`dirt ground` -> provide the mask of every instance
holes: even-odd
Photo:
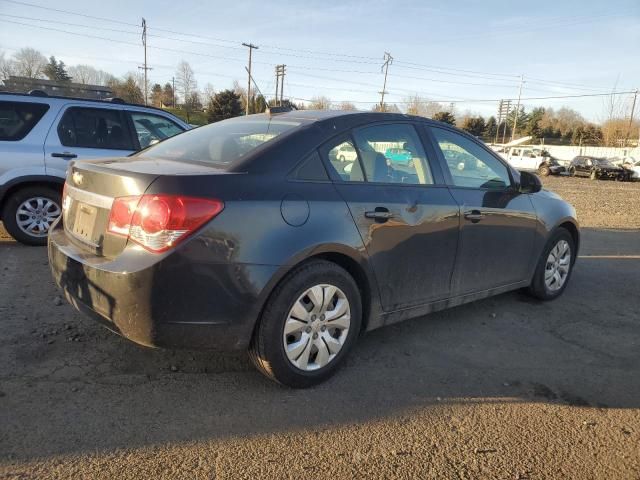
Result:
[[[48,270],[45,248],[27,248],[5,238],[0,240],[0,438],[0,479],[80,478],[95,479],[332,478],[547,479],[640,479],[640,185],[566,178],[546,178],[545,186],[575,203],[583,229],[583,246],[572,280],[564,295],[553,303],[537,303],[518,291],[371,332],[361,339],[341,371],[327,383],[310,390],[296,391],[276,386],[253,371],[245,357],[198,352],[149,350],[133,345],[80,315],[59,299]]]

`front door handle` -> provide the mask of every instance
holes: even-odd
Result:
[[[479,210],[472,210],[464,213],[464,218],[472,222],[473,223],[477,223],[483,219],[485,215]]]
[[[381,223],[386,221],[394,216],[387,208],[383,207],[376,207],[375,211],[365,211],[365,217],[368,218],[375,219],[376,221]]]
[[[77,158],[77,154],[76,154],[69,152],[63,152],[61,153],[57,152],[53,152],[55,153],[51,153],[51,155],[52,157],[69,159],[76,158]]]

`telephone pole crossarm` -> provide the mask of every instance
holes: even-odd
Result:
[[[384,80],[382,92],[378,92],[381,94],[380,106],[380,110],[384,112],[384,97],[387,92],[386,87],[388,72],[389,65],[393,62],[393,58],[389,52],[385,52],[384,57],[384,62],[381,68],[381,71],[384,71]]]

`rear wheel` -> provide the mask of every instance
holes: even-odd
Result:
[[[572,177],[576,176],[576,171],[575,167],[570,167],[569,170],[569,175]]]
[[[598,175],[596,171],[592,171],[590,175],[590,179],[592,180],[596,180],[598,179]]]
[[[46,245],[48,232],[51,225],[61,214],[61,193],[52,187],[39,186],[25,188],[17,191],[7,200],[2,213],[3,222],[9,234],[19,242],[29,245],[39,246]]]
[[[566,287],[570,278],[575,260],[575,243],[572,236],[569,231],[564,228],[558,228],[552,235],[541,255],[531,284],[529,288],[529,293],[535,297],[544,300],[552,300],[560,296]]]
[[[268,301],[255,332],[249,351],[250,357],[257,369],[276,382],[295,388],[310,387],[327,379],[339,368],[357,338],[361,323],[361,299],[358,287],[352,277],[338,265],[324,260],[315,260],[299,266],[276,288]]]

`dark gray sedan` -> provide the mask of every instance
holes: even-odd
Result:
[[[540,300],[554,300],[566,288],[578,250],[579,232],[574,209],[556,195],[543,190],[535,174],[519,173],[475,138],[447,125],[417,117],[378,113],[298,111],[236,118],[186,132],[129,157],[73,163],[69,169],[63,201],[63,219],[53,227],[49,237],[49,258],[54,278],[72,304],[139,345],[226,350],[248,349],[257,368],[274,380],[293,387],[307,387],[328,378],[338,368],[362,331],[523,287]],[[396,147],[409,152],[411,161],[402,166],[385,158],[385,152]],[[356,151],[351,158],[339,158],[337,151]]]

